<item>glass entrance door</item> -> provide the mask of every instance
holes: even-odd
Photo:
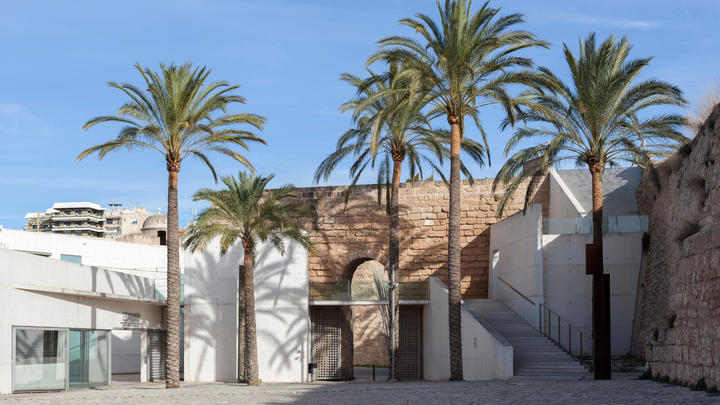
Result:
[[[107,385],[109,380],[109,332],[101,330],[69,330],[69,387],[74,388],[102,385]]]

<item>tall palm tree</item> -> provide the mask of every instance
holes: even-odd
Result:
[[[247,150],[249,142],[266,142],[251,131],[236,128],[240,124],[247,124],[257,129],[262,129],[265,118],[252,114],[227,113],[227,108],[237,103],[245,103],[245,98],[231,93],[239,87],[223,81],[207,82],[210,70],[205,67],[192,67],[189,63],[181,66],[160,64],[160,74],[135,64],[144,81],[144,89],[131,84],[111,82],[107,85],[123,92],[130,99],[118,109],[117,115],[95,117],[83,125],[85,130],[103,122],[115,122],[124,124],[116,138],[85,150],[76,157],[79,161],[96,152],[100,161],[109,153],[121,150],[148,149],[159,152],[165,160],[168,173],[167,302],[167,388],[179,388],[180,307],[179,235],[178,228],[178,174],[183,160],[190,156],[197,157],[208,166],[217,181],[215,171],[206,153],[212,151],[226,155],[252,169],[250,162],[231,147],[238,146]]]
[[[188,226],[183,246],[191,251],[204,250],[211,241],[219,240],[221,256],[226,254],[229,249],[239,242],[243,247],[243,274],[239,275],[243,283],[243,289],[245,325],[245,346],[247,353],[245,368],[249,385],[259,385],[254,292],[254,262],[256,250],[260,243],[267,242],[284,254],[285,250],[285,240],[291,240],[308,249],[312,247],[306,231],[298,222],[298,218],[307,217],[308,211],[297,199],[292,186],[287,185],[278,189],[265,191],[265,188],[275,175],[270,175],[266,177],[250,175],[240,172],[238,177],[226,176],[220,179],[226,188],[220,190],[202,189],[196,192],[193,197],[195,201],[207,201],[212,205],[202,211],[195,222]]]
[[[346,205],[357,182],[366,168],[377,169],[378,203],[382,204],[382,191],[385,186],[387,211],[390,218],[389,247],[390,280],[394,282],[399,271],[400,244],[399,239],[399,188],[403,163],[407,161],[411,179],[417,176],[422,177],[424,164],[442,176],[439,166],[448,154],[446,143],[450,140],[447,131],[433,130],[428,117],[422,110],[426,102],[408,90],[405,81],[396,80],[401,69],[394,62],[384,74],[378,75],[371,72],[369,78],[364,79],[345,73],[340,78],[357,88],[357,96],[341,106],[341,111],[352,111],[355,126],[344,133],[338,141],[336,150],[321,163],[315,173],[315,181],[327,180],[339,163],[349,157],[355,159],[349,172],[352,182],[346,194]],[[393,353],[397,353],[399,342],[399,293],[397,288],[392,288],[392,349],[389,348],[391,368],[390,378],[394,378],[395,365]],[[467,139],[461,147],[482,166],[485,149],[480,143]],[[470,177],[470,172],[462,165],[463,172]]]
[[[475,12],[471,11],[471,1],[459,0],[446,0],[444,4],[437,3],[440,19],[436,22],[430,16],[422,14],[400,20],[400,24],[410,27],[420,35],[420,39],[395,36],[380,40],[378,52],[369,58],[368,64],[380,60],[402,62],[403,68],[397,79],[409,80],[415,89],[424,95],[434,114],[445,116],[450,127],[451,138],[450,203],[449,210],[448,253],[449,325],[451,380],[463,380],[461,336],[461,302],[460,187],[461,145],[465,132],[464,117],[471,117],[487,147],[485,132],[480,119],[481,107],[499,103],[513,123],[516,115],[516,102],[507,91],[507,87],[514,84],[535,85],[536,75],[530,69],[533,65],[531,60],[516,55],[517,51],[532,47],[547,47],[547,43],[537,40],[532,33],[513,29],[524,20],[521,14],[499,15],[500,9],[492,8],[487,1]]]
[[[534,107],[523,112],[522,119],[537,126],[518,128],[506,145],[506,155],[521,142],[534,144],[513,154],[500,170],[493,184],[493,190],[501,184],[506,187],[499,205],[499,214],[503,211],[517,189],[529,183],[525,196],[526,205],[537,187],[552,166],[567,160],[588,168],[592,177],[593,243],[597,252],[602,252],[603,173],[606,167],[626,162],[653,170],[653,156],[662,156],[674,150],[677,144],[688,140],[680,131],[684,121],[683,116],[676,114],[649,115],[648,108],[656,106],[683,106],[685,102],[680,89],[666,82],[655,80],[639,80],[638,76],[651,59],[629,59],[631,46],[626,38],[617,41],[612,35],[598,46],[593,33],[580,40],[578,57],[564,44],[564,56],[571,74],[569,82],[564,82],[547,69],[540,68],[548,83],[554,83],[552,90],[531,90],[524,95],[534,100]],[[610,332],[609,317],[599,316],[602,306],[609,298],[609,293],[600,288],[603,277],[602,260],[599,260],[597,274],[593,274],[593,317],[594,355],[596,378],[610,378]],[[523,164],[537,158],[540,164],[524,171]]]

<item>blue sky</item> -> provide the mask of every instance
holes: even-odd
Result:
[[[265,116],[269,120],[262,135],[270,144],[254,146],[247,155],[261,174],[276,173],[274,184],[311,185],[315,167],[334,147],[337,138],[350,124],[348,116],[338,113],[338,106],[353,95],[352,89],[337,79],[342,72],[363,73],[364,62],[380,37],[396,34],[412,34],[396,21],[420,11],[436,15],[434,1],[372,1],[144,1],[104,2],[92,1],[52,2],[0,0],[0,224],[13,228],[23,227],[25,212],[45,209],[56,201],[95,201],[105,206],[111,202],[165,210],[167,176],[161,156],[150,152],[120,152],[99,162],[93,157],[79,163],[74,159],[81,150],[115,136],[116,126],[98,126],[86,132],[80,126],[95,115],[113,114],[125,100],[118,91],[105,87],[108,80],[140,83],[133,63],[156,68],[159,62],[192,62],[213,68],[212,78],[242,85],[239,93],[249,100],[240,110]],[[655,56],[644,76],[664,79],[679,85],[691,100],[720,70],[720,29],[717,24],[720,1],[623,0],[619,1],[519,1],[493,1],[507,13],[520,12],[526,15],[525,29],[554,44],[551,50],[526,53],[564,76],[561,48],[563,41],[575,46],[578,37],[595,30],[602,39],[611,33],[631,38],[635,57]],[[214,185],[210,172],[198,161],[185,161],[180,174],[180,226],[190,221],[193,208],[201,207],[190,199],[197,188]],[[503,162],[502,148],[509,133],[499,131],[500,111],[489,107],[482,115],[491,143],[492,167],[472,168],[476,177],[493,177]],[[237,173],[241,166],[227,159],[215,157],[219,174]],[[348,183],[345,164],[327,184]]]

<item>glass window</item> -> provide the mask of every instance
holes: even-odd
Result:
[[[57,390],[66,388],[66,370],[67,358],[66,347],[67,331],[58,330],[28,329],[19,328],[15,330],[15,354],[14,391],[41,390]]]
[[[61,254],[61,260],[73,263],[81,264],[82,262],[82,256],[77,255]]]

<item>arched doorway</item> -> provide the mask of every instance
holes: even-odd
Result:
[[[384,381],[389,363],[388,347],[389,343],[388,329],[389,325],[387,306],[371,305],[351,305],[352,317],[353,349],[355,379],[362,379],[372,376],[368,372],[374,364],[377,368],[378,378]],[[384,265],[376,260],[367,260],[358,265],[353,272],[350,287],[353,302],[369,302],[378,301],[388,298],[383,296],[382,287],[386,288],[388,280],[388,275]]]

